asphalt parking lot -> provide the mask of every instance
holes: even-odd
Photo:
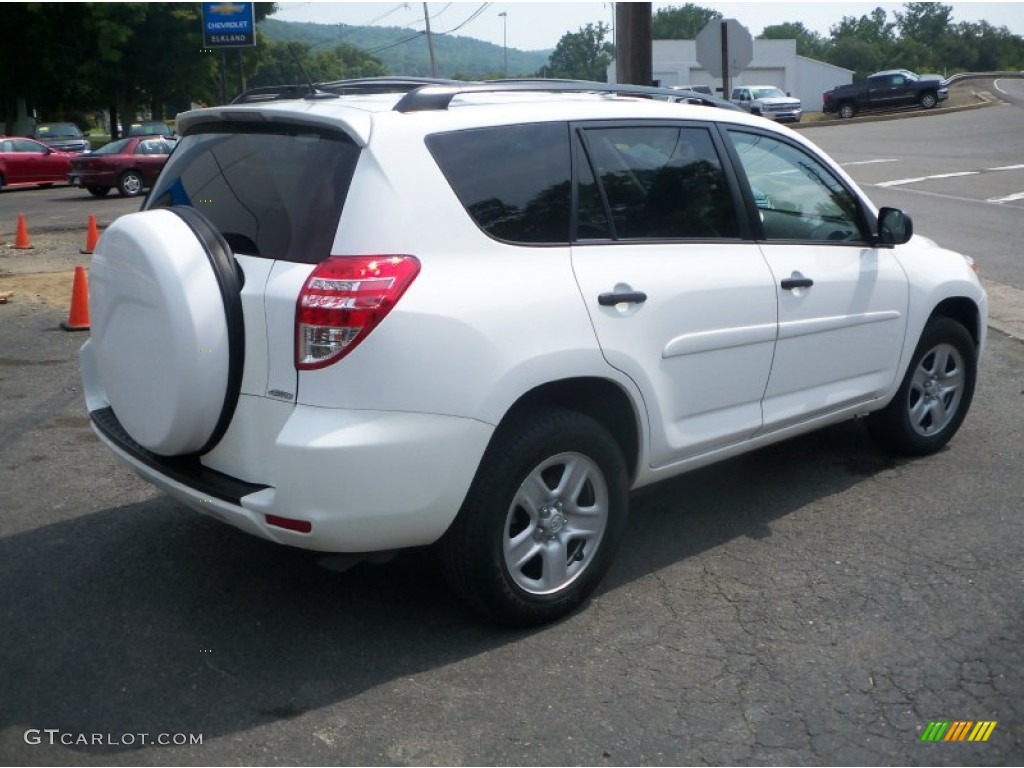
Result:
[[[336,573],[311,554],[265,544],[180,507],[117,465],[90,433],[78,387],[75,357],[83,336],[57,330],[60,310],[9,305],[0,316],[0,509],[0,620],[5,628],[0,653],[0,762],[7,764],[978,764],[1012,764],[1024,761],[1024,647],[1020,446],[1024,433],[1024,345],[993,331],[976,400],[965,427],[946,451],[919,461],[894,461],[876,451],[853,422],[685,476],[636,496],[628,536],[605,586],[585,610],[554,626],[525,634],[482,627],[447,593],[428,551],[409,553],[389,564]],[[933,720],[996,720],[997,726],[986,743],[922,743],[921,734]],[[201,745],[142,746],[125,734],[201,734]],[[107,744],[61,746],[65,736],[102,734]],[[56,743],[26,743],[26,731],[59,730]]]
[[[991,329],[972,412],[949,448],[924,460],[894,460],[875,449],[858,423],[845,424],[680,477],[635,495],[627,537],[607,580],[586,609],[550,627],[522,633],[482,626],[448,593],[429,551],[408,552],[392,562],[338,572],[335,561],[262,542],[185,509],[123,469],[91,434],[79,386],[76,354],[84,335],[60,331],[68,289],[60,285],[51,304],[21,295],[0,308],[0,665],[0,765],[394,764],[625,765],[1011,765],[1024,763],[1024,481],[1020,460],[1024,429],[1024,342]],[[77,234],[39,237],[37,254],[3,255],[3,265],[76,262]],[[933,721],[996,722],[986,742],[925,742],[921,738]]]

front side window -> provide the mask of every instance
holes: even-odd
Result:
[[[599,182],[610,215],[614,239],[733,238],[739,235],[735,209],[722,166],[708,129],[674,126],[625,126],[586,129],[582,131],[593,172]],[[585,231],[597,231],[592,195],[587,196],[585,183],[580,194],[580,236],[585,237]],[[581,172],[581,182],[587,178]]]
[[[568,126],[564,123],[542,123],[482,128],[433,135],[427,138],[427,146],[461,203],[480,228],[496,239],[525,244],[564,244],[568,242],[571,206],[571,170]]]
[[[834,177],[826,167],[804,150],[766,135],[733,130],[728,130],[748,181],[767,240],[838,241],[863,241],[859,203],[856,197]]]

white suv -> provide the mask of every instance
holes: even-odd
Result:
[[[667,93],[633,86],[569,83],[430,84],[375,82],[324,84],[306,94],[264,88],[229,105],[179,115],[181,139],[141,212],[119,218],[102,236],[91,265],[91,336],[80,353],[87,405],[100,440],[140,475],[201,512],[275,542],[326,552],[373,553],[436,543],[445,573],[460,596],[486,617],[517,625],[549,621],[580,605],[606,572],[626,525],[629,490],[832,423],[862,415],[883,445],[909,455],[935,452],[956,433],[970,405],[986,329],[986,297],[968,259],[912,234],[910,219],[897,209],[876,210],[841,168],[795,133],[741,112],[677,104],[646,97]]]

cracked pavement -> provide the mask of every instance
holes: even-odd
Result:
[[[90,433],[77,387],[76,353],[83,337],[55,330],[63,313],[41,307],[7,306],[0,318],[0,428],[0,625],[0,763],[32,765],[290,764],[881,765],[1007,765],[1024,763],[1023,480],[1019,460],[1024,427],[1024,343],[992,331],[972,412],[947,451],[915,461],[893,460],[873,448],[860,424],[849,423],[698,471],[635,494],[627,538],[603,587],[584,610],[551,627],[514,633],[480,625],[450,596],[428,551],[407,553],[387,565],[362,565],[342,574],[318,566],[318,556],[261,542],[178,506],[119,466]],[[73,734],[202,733],[202,745],[174,747],[31,745],[23,737],[30,727]],[[999,723],[986,743],[921,743],[921,734],[931,720],[995,720]]]

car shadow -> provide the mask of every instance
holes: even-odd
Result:
[[[268,543],[191,512],[162,495],[148,501],[107,509],[0,539],[0,577],[5,595],[0,610],[5,629],[1,655],[0,729],[55,728],[74,733],[202,733],[206,739],[239,732],[348,699],[380,684],[470,658],[546,629],[514,630],[481,624],[449,593],[429,549],[406,552],[385,566],[361,565],[341,574],[321,566],[322,555]],[[846,424],[697,471],[634,494],[631,522],[617,560],[595,599],[611,594],[664,567],[698,555],[736,537],[768,538],[774,521],[894,465],[869,443],[860,425]],[[140,747],[94,746],[70,749],[93,753],[129,751]],[[587,621],[578,614],[562,622]]]

